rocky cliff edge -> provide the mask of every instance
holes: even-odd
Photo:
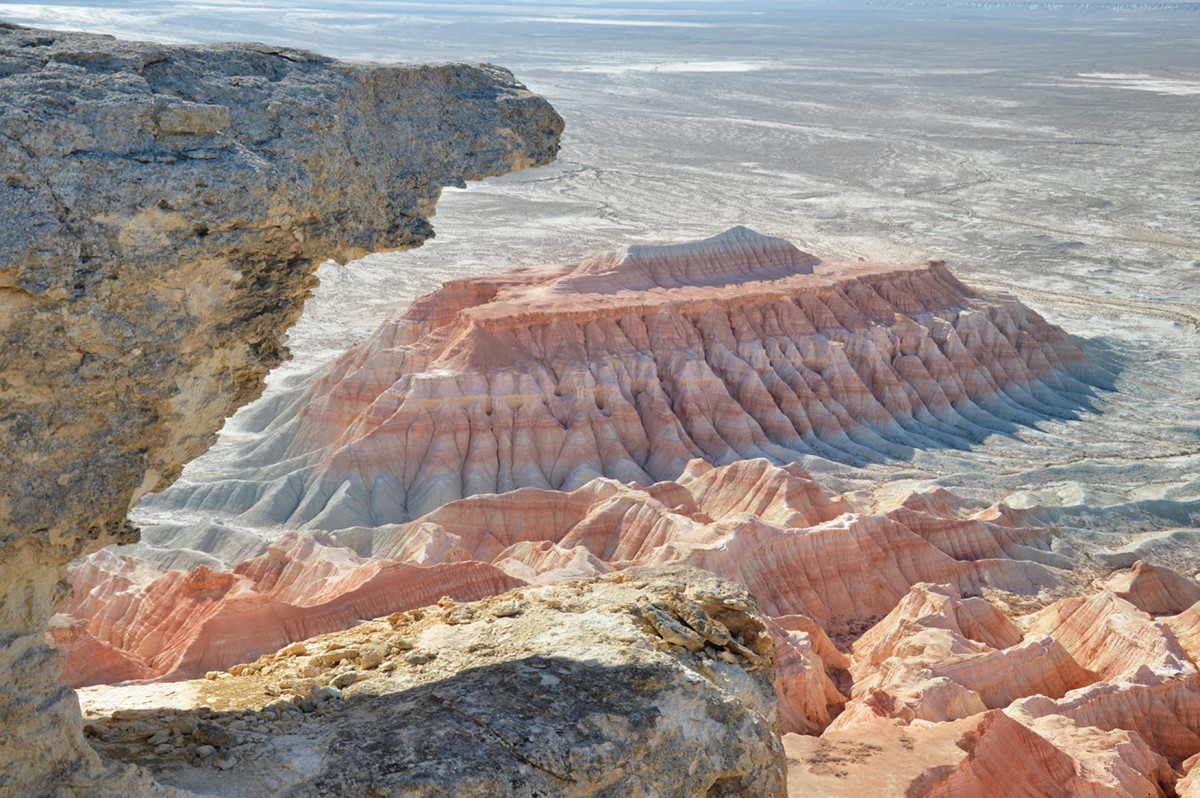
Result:
[[[0,512],[0,795],[40,795],[54,789],[99,794],[98,761],[82,740],[76,697],[55,683],[61,659],[43,643],[43,628],[64,591],[65,563],[91,548],[137,537],[124,515],[140,497],[173,481],[183,465],[209,447],[224,418],[260,393],[264,374],[286,356],[284,332],[298,318],[320,261],[418,245],[433,234],[428,221],[442,187],[550,162],[556,153],[563,122],[549,105],[495,66],[350,64],[295,50],[252,44],[177,46],[119,41],[110,37],[28,29],[0,23],[0,203],[5,221],[0,233]]]

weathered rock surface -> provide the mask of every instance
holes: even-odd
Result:
[[[785,740],[791,760],[790,788],[797,797],[809,788],[831,796],[854,796],[871,787],[889,795],[959,797],[992,795],[1148,797],[1174,795],[1178,779],[1186,795],[1195,779],[1185,778],[1200,748],[1200,694],[1195,663],[1165,621],[1155,619],[1110,591],[1062,599],[1014,623],[999,607],[981,598],[963,598],[946,586],[916,585],[891,613],[857,640],[850,657],[849,674],[853,681],[846,709],[822,732],[822,744]],[[884,787],[874,770],[907,753],[913,755]],[[903,737],[884,731],[883,722],[904,728]],[[1121,583],[1121,575],[1097,583]],[[835,770],[841,781],[827,781]]]
[[[1168,624],[1154,619],[1123,599],[1108,591],[1102,591],[1092,595],[1062,599],[1024,621],[1028,631],[1049,635],[1061,642],[1074,658],[1103,679],[1110,681],[1133,679],[1145,682],[1159,679],[1193,675],[1195,667]]]
[[[352,614],[401,610],[429,597],[395,590],[348,594],[376,579],[384,559],[438,572],[404,572],[468,599],[488,584],[539,583],[642,565],[686,563],[735,579],[757,593],[770,616],[804,618],[837,633],[884,615],[919,581],[1028,594],[1060,585],[1048,531],[963,512],[951,495],[930,495],[881,513],[860,513],[797,466],[773,467],[807,452],[853,461],[910,453],[915,446],[964,446],[985,433],[1077,409],[1086,394],[1086,364],[1077,342],[1013,301],[982,296],[959,284],[941,264],[898,267],[819,261],[781,240],[737,228],[704,241],[660,247],[633,247],[575,264],[452,283],[419,301],[301,390],[260,409],[268,429],[240,453],[247,479],[182,485],[153,502],[224,516],[250,526],[277,524],[332,530],[331,535],[291,533],[227,559],[226,569],[202,570],[201,589],[164,566],[97,557],[71,575],[76,595],[55,635],[72,653],[67,677],[75,682],[167,675],[195,675],[233,654],[253,655],[281,643],[279,628],[295,639],[328,631]],[[819,653],[819,640],[780,624],[785,728],[820,729],[844,698],[831,676],[842,666]]]
[[[389,66],[343,64],[306,52],[256,45],[178,47],[0,25],[0,203],[5,219],[0,236],[0,572],[0,794],[38,795],[53,787],[91,789],[95,760],[81,738],[73,693],[54,684],[62,661],[41,639],[47,622],[64,591],[63,566],[85,550],[137,535],[123,520],[134,502],[175,479],[182,465],[208,448],[225,416],[260,393],[263,374],[285,356],[284,331],[297,319],[319,261],[420,244],[432,234],[428,220],[442,187],[552,160],[563,123],[550,107],[498,67],[461,65]]]
[[[1175,782],[1175,774],[1160,755],[1155,754],[1137,735],[1123,731],[1106,732],[1093,728],[1079,728],[1065,724],[1045,729],[1034,729],[1011,718],[1003,712],[995,711],[983,715],[977,727],[967,732],[958,744],[967,755],[954,767],[928,773],[909,794],[915,798],[954,798],[999,795],[1027,798],[1126,798],[1133,796],[1156,798]]]
[[[1097,582],[1097,587],[1111,591],[1120,598],[1128,601],[1143,611],[1155,616],[1182,613],[1200,601],[1200,583],[1163,566],[1156,566],[1139,560],[1130,569],[1114,573],[1106,579]]]
[[[73,686],[160,677],[193,678],[312,636],[350,627],[360,620],[426,605],[446,596],[465,602],[500,593],[526,583],[482,562],[466,561],[423,566],[358,557],[351,550],[297,535],[272,545],[265,554],[242,563],[231,571],[217,571],[203,565],[189,571],[158,568],[106,550],[70,572],[75,592],[64,609],[81,617],[72,623],[69,615],[57,615],[51,625],[51,641],[68,652],[62,679]],[[84,580],[98,578],[97,569],[107,568],[98,582],[89,586]]]
[[[181,483],[146,506],[214,513],[249,526],[332,529],[406,522],[462,497],[524,488],[573,490],[600,476],[640,484],[678,478],[696,457],[719,466],[750,457],[788,463],[809,454],[855,464],[911,456],[915,448],[966,447],[989,434],[1050,417],[1070,417],[1089,401],[1088,368],[1081,344],[1013,299],[976,293],[962,284],[940,263],[898,266],[816,259],[785,242],[739,227],[699,242],[661,247],[632,247],[570,265],[520,269],[495,277],[451,282],[414,304],[308,382],[259,409],[263,434],[241,448],[232,478]]]
[[[784,766],[772,680],[774,652],[765,622],[745,589],[696,570],[635,569],[592,581],[573,580],[516,591],[475,603],[445,602],[286,648],[192,686],[170,686],[191,696],[192,708],[173,711],[149,699],[163,688],[153,685],[84,690],[90,730],[101,752],[143,765],[165,783],[226,796],[512,796],[663,796],[704,798],[785,795]]]

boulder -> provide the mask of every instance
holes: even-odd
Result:
[[[785,763],[773,682],[775,653],[767,623],[743,587],[698,570],[635,568],[600,578],[523,589],[473,603],[442,602],[308,641],[308,651],[334,652],[388,645],[390,653],[377,669],[361,671],[341,690],[319,685],[354,671],[352,663],[332,657],[271,653],[234,675],[195,682],[192,705],[154,708],[144,697],[162,688],[152,685],[84,688],[101,751],[147,767],[162,782],[215,795],[370,796],[509,798],[655,795],[676,798],[784,797]],[[221,771],[201,757],[160,751],[148,742],[159,728],[171,728],[181,717],[200,717],[205,740],[222,741],[208,724],[265,729],[251,744],[237,748],[238,762]],[[131,705],[147,707],[139,716],[115,709]],[[305,677],[303,667],[316,664],[315,676]],[[321,690],[337,693],[315,701]],[[301,712],[280,708],[294,702]]]

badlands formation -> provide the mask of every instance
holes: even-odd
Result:
[[[988,583],[1017,592],[1035,591],[1051,583],[1037,562],[991,561],[1012,548],[1045,546],[1046,530],[994,529],[982,521],[964,531],[945,501],[880,515],[846,516],[854,507],[790,463],[804,454],[851,461],[904,456],[916,446],[964,446],[988,433],[1075,411],[1087,400],[1087,362],[1079,344],[1015,301],[975,294],[938,263],[896,267],[817,260],[784,241],[737,228],[704,241],[660,247],[637,246],[568,266],[523,270],[451,284],[419,301],[290,396],[276,400],[265,433],[245,446],[237,479],[181,483],[156,501],[223,516],[228,524],[278,525],[284,534],[251,542],[221,530],[181,531],[167,551],[143,548],[145,558],[106,550],[72,569],[73,597],[55,628],[55,640],[69,650],[68,680],[80,684],[175,675],[191,677],[358,619],[419,606],[445,595],[468,601],[521,584],[633,565],[691,563],[735,578],[752,589],[772,615],[802,613],[825,623],[885,614],[914,581],[950,581],[967,591]],[[173,550],[208,547],[210,558],[189,570],[179,569]],[[811,571],[818,561],[828,562],[840,588]],[[872,578],[858,586],[852,574],[861,565]]]
[[[259,433],[238,444],[235,475],[182,481],[150,502],[181,508],[189,523],[158,528],[138,547],[103,551],[71,567],[73,594],[50,633],[67,651],[66,679],[77,685],[160,678],[164,683],[84,690],[96,745],[184,789],[218,777],[226,794],[307,794],[329,777],[326,763],[263,787],[259,775],[280,757],[280,738],[327,711],[352,728],[366,712],[354,696],[389,695],[475,667],[467,654],[501,622],[491,611],[566,588],[593,595],[610,585],[651,584],[665,568],[694,567],[747,587],[762,614],[712,627],[693,606],[697,572],[655,611],[618,599],[606,613],[643,619],[656,638],[618,637],[623,644],[677,658],[698,688],[728,690],[727,664],[774,684],[774,707],[743,704],[782,734],[790,795],[1027,796],[1147,796],[1200,794],[1191,770],[1200,750],[1200,583],[1146,562],[1116,573],[1102,569],[1033,512],[973,502],[938,488],[905,493],[846,491],[838,469],[909,456],[916,448],[959,448],[1042,421],[1088,412],[1096,380],[1084,346],[1011,297],[972,291],[939,262],[902,266],[821,260],[779,239],[736,228],[706,240],[660,247],[636,246],[574,264],[455,282],[421,300],[321,372],[258,409]],[[667,789],[638,775],[650,795],[775,795],[777,783],[702,759],[696,785]],[[205,719],[234,735],[210,747],[152,699],[166,688],[211,704]],[[386,613],[437,624],[442,671],[426,675],[428,644],[392,639],[379,621],[338,631]],[[384,794],[431,794],[426,767],[406,760],[405,776],[374,769],[368,781]],[[498,736],[541,772],[569,776],[572,757],[500,731]],[[547,790],[556,795],[628,795],[583,768]],[[488,784],[455,769],[462,794],[533,795],[540,787]],[[752,659],[723,643],[729,625],[760,624]],[[580,632],[569,618],[555,618],[554,641]],[[417,698],[412,721],[442,739]],[[494,732],[489,701],[469,722]],[[123,703],[148,703],[143,714],[113,713]],[[614,751],[634,745],[611,727]]]
[[[10,171],[0,193],[8,218],[0,263],[0,459],[8,475],[0,506],[0,795],[609,796],[1139,796],[1200,795],[1200,583],[1157,564],[1106,570],[1035,512],[971,501],[939,488],[862,490],[863,466],[906,461],[922,449],[965,450],[990,437],[1089,412],[1102,379],[1085,346],[1009,296],[972,291],[938,261],[900,266],[821,259],[740,226],[700,242],[626,248],[581,262],[446,283],[313,377],[253,409],[228,473],[179,477],[183,464],[209,447],[224,417],[256,396],[307,296],[318,261],[421,243],[441,187],[552,160],[563,123],[547,104],[495,67],[350,65],[266,45],[173,47],[0,26],[0,141]],[[143,501],[174,517],[126,548],[97,548],[138,538],[126,514]]]

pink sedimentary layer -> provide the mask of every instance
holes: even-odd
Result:
[[[1057,600],[1036,613],[1021,615],[980,595],[1021,597],[1072,585],[1066,572],[1019,557],[1048,552],[1050,530],[1006,526],[1003,508],[972,509],[941,490],[915,494],[887,512],[864,515],[814,482],[802,469],[753,460],[716,468],[695,460],[678,481],[638,488],[600,479],[570,493],[534,489],[461,499],[408,524],[328,533],[290,533],[268,552],[225,574],[204,568],[182,575],[107,553],[73,570],[77,593],[58,635],[70,645],[68,670],[79,682],[193,673],[230,664],[351,620],[429,603],[444,593],[467,598],[517,585],[586,575],[636,564],[699,563],[720,573],[757,581],[776,647],[776,683],[785,731],[850,735],[880,720],[909,726],[918,738],[931,723],[968,722],[974,730],[963,739],[964,757],[931,774],[927,795],[976,795],[1006,759],[1015,757],[1011,780],[1035,796],[1049,778],[1070,786],[1062,795],[1153,795],[1183,777],[1200,746],[1200,691],[1194,659],[1200,655],[1200,604],[1172,616],[1156,616],[1108,589],[1075,584],[1084,595]],[[1187,596],[1191,579],[1142,564],[1102,582],[1161,610],[1165,595]],[[849,651],[837,648],[828,635],[843,636],[857,625],[870,626]]]
[[[600,476],[645,485],[678,477],[693,458],[720,465],[757,456],[784,463],[811,454],[853,464],[909,456],[918,448],[967,446],[990,433],[1077,411],[1087,390],[1085,356],[1078,342],[1014,300],[979,294],[964,286],[940,263],[900,266],[817,260],[782,241],[737,228],[708,240],[670,247],[640,247],[567,266],[517,270],[500,276],[453,282],[420,300],[333,364],[304,390],[276,402],[262,437],[242,452],[239,481],[183,483],[169,494],[172,505],[238,517],[250,524],[331,529],[405,522],[459,498],[528,487],[571,491]]]
[[[202,565],[190,571],[166,570],[105,550],[70,570],[73,599],[52,625],[51,640],[69,651],[63,679],[74,686],[170,676],[185,679],[251,659],[297,640],[348,627],[361,620],[433,603],[445,595],[468,602],[523,584],[482,563],[466,561],[426,567],[358,557],[343,547],[327,545],[308,536],[290,535],[265,553],[222,573]]]
[[[72,569],[73,598],[54,635],[68,648],[67,677],[74,683],[196,675],[368,617],[428,604],[445,594],[467,600],[510,588],[642,565],[691,564],[740,581],[754,592],[770,620],[784,730],[845,738],[899,726],[917,742],[932,729],[965,729],[952,755],[905,788],[909,796],[1147,796],[1200,793],[1196,754],[1200,751],[1200,584],[1145,562],[1089,584],[1064,569],[1050,529],[1026,525],[1019,510],[973,507],[943,489],[914,493],[894,506],[867,510],[820,486],[795,460],[806,453],[852,462],[907,455],[916,447],[967,445],[984,434],[1080,407],[1086,363],[1076,342],[1015,302],[977,295],[938,265],[891,267],[818,261],[782,241],[735,229],[712,240],[667,248],[633,248],[577,264],[452,283],[419,301],[299,392],[276,401],[257,441],[244,448],[245,479],[183,485],[173,492],[178,505],[288,528],[265,553],[230,568],[177,572],[107,551]]]
[[[1060,583],[1059,572],[1034,562],[1009,558],[1005,551],[1048,549],[1051,534],[1045,529],[1008,527],[972,517],[941,517],[904,504],[885,514],[857,514],[846,499],[824,490],[799,466],[777,467],[760,458],[715,468],[697,459],[678,480],[638,488],[599,478],[570,493],[534,488],[457,500],[407,524],[324,533],[288,533],[264,553],[224,574],[202,566],[189,573],[170,571],[108,551],[72,569],[73,597],[60,620],[57,639],[68,647],[67,678],[76,684],[165,676],[189,676],[279,647],[281,638],[304,639],[345,621],[419,606],[446,594],[464,598],[519,585],[589,575],[636,565],[692,564],[741,581],[757,591],[764,611],[777,618],[781,648],[815,645],[826,661],[833,649],[812,638],[889,612],[917,582],[938,581],[972,593],[988,587],[1027,594]],[[817,702],[802,714],[818,726],[828,722],[826,703]],[[788,680],[788,662],[807,669],[807,652],[784,655],[781,679]],[[947,509],[942,502],[915,498],[910,506]]]

